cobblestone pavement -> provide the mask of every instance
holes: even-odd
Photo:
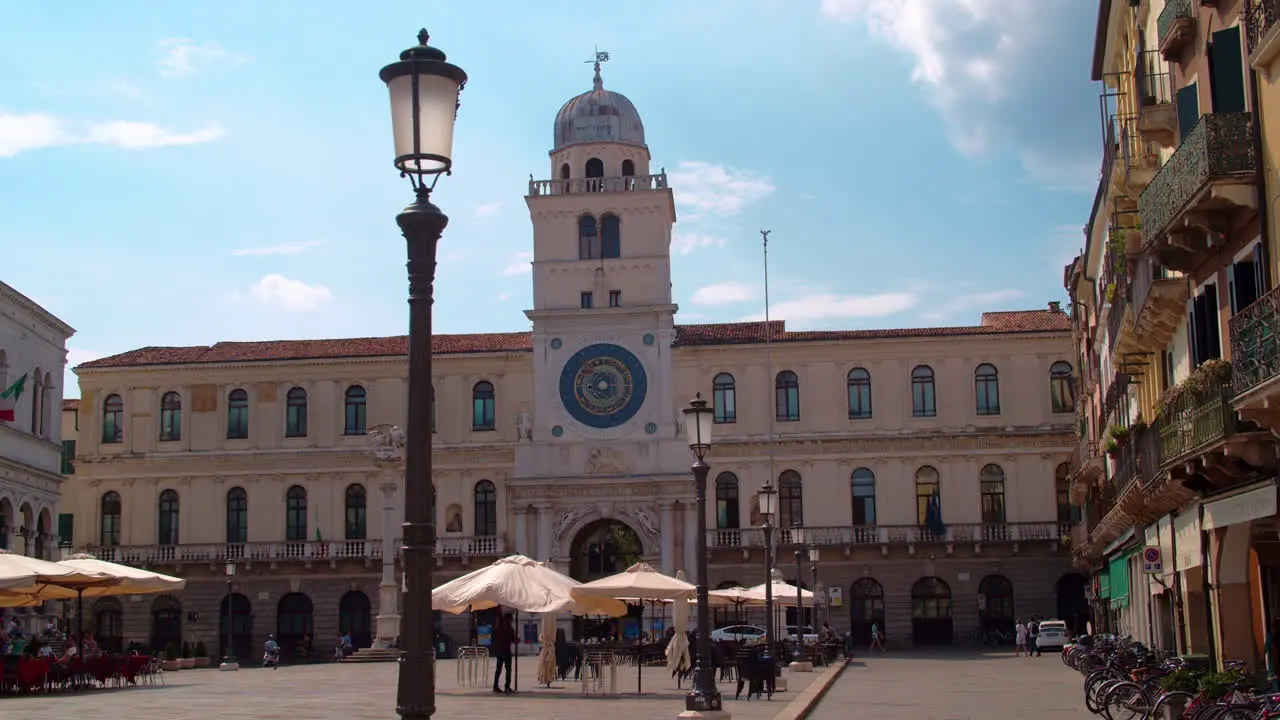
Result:
[[[985,720],[1085,720],[1092,717],[1084,707],[1080,674],[1065,666],[1056,654],[1034,658],[1014,657],[1011,652],[986,654],[959,650],[950,652],[913,652],[855,657],[810,716],[811,720],[845,720],[853,716],[861,720],[959,720],[971,718]]]
[[[227,673],[211,670],[189,670],[166,674],[165,687],[144,687],[22,697],[0,697],[0,717],[37,717],[58,719],[80,717],[128,718],[143,717],[171,720],[241,720],[264,718],[304,718],[308,720],[395,720],[396,665],[392,663],[371,664],[330,664],[284,667],[277,670],[248,669]],[[458,687],[455,660],[438,662],[437,717],[449,720],[583,720],[673,718],[683,709],[684,693],[664,668],[645,668],[643,680],[645,695],[636,697],[636,668],[618,668],[618,697],[582,697],[580,683],[555,683],[551,689],[535,688],[536,658],[522,657],[519,664],[521,692],[513,696],[494,695],[487,685],[473,689]],[[789,692],[776,694],[772,702],[733,700],[734,684],[720,683],[727,707],[736,720],[770,720],[818,675],[804,672],[788,678]]]

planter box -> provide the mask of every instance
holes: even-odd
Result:
[[[1188,702],[1183,698],[1175,698],[1167,701],[1161,706],[1162,712],[1162,716],[1158,720],[1180,720]]]
[[[180,669],[180,660],[164,660],[161,665],[162,669],[167,672],[174,672]]]
[[[193,669],[195,666],[195,658],[180,658],[178,662],[179,662],[180,669]]]
[[[198,657],[194,659],[194,668],[206,668],[210,667],[212,663],[210,657]]]

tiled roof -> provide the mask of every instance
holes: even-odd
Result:
[[[91,361],[77,367],[86,369],[163,365],[228,363],[293,360],[388,357],[408,355],[407,336],[291,341],[225,342],[206,347],[148,347]],[[835,331],[786,331],[784,321],[771,321],[773,342],[791,342],[1010,334],[1046,332],[1070,332],[1070,317],[1061,311],[1035,310],[1029,311],[983,313],[981,326]],[[677,325],[674,346],[708,346],[764,343],[766,338],[765,322]],[[432,348],[437,355],[510,352],[530,352],[532,348],[531,332],[463,335],[435,335]]]
[[[69,410],[80,410],[80,399],[76,398],[68,398],[62,400],[62,410],[66,411]]]

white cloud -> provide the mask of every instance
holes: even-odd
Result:
[[[234,55],[214,40],[200,43],[187,38],[168,38],[160,41],[159,45],[163,54],[158,62],[159,72],[162,77],[171,78],[186,77],[197,70],[197,65],[205,64],[210,62],[229,59],[240,63],[244,59]]]
[[[486,218],[496,214],[502,209],[502,203],[497,201],[482,204],[477,207],[474,212],[474,217],[478,219]]]
[[[211,124],[202,129],[187,133],[174,132],[155,123],[122,121],[92,122],[75,122],[43,113],[5,113],[0,110],[0,157],[12,157],[22,152],[55,147],[89,144],[105,145],[128,149],[141,149],[212,142],[224,134],[220,126]]]
[[[299,280],[290,279],[278,274],[267,274],[249,290],[250,297],[261,305],[269,309],[282,310],[288,312],[308,312],[320,309],[332,300],[332,294],[328,288],[322,285],[312,285]]]
[[[913,308],[919,301],[918,295],[908,292],[890,292],[871,295],[850,295],[816,294],[774,304],[770,308],[770,319],[799,323],[836,319],[851,319],[881,317],[896,314]],[[742,319],[742,321],[760,321],[765,318],[763,312]]]
[[[961,313],[975,311],[988,311],[995,310],[997,305],[1022,297],[1023,292],[1013,289],[1000,289],[1002,290],[985,291],[955,295],[938,300],[938,309],[925,313],[922,317],[928,321],[934,322],[946,319]]]
[[[504,292],[499,294],[495,299],[499,302],[505,302],[511,298],[511,292]]]
[[[258,256],[281,255],[297,255],[302,254],[309,250],[324,245],[323,241],[314,240],[286,243],[268,246],[233,249],[231,253],[234,256]]]
[[[723,247],[728,243],[725,238],[705,233],[677,231],[673,233],[671,245],[673,250],[682,255],[686,255],[698,248]]]
[[[521,252],[513,255],[510,260],[508,265],[503,269],[502,275],[511,277],[526,274],[531,272],[531,263],[533,259],[533,253],[529,252]]]
[[[759,295],[755,288],[745,283],[729,281],[705,286],[697,289],[691,298],[691,303],[698,305],[706,305],[713,306],[745,302],[757,299]]]
[[[693,220],[704,215],[733,216],[740,214],[746,205],[768,196],[776,189],[768,177],[748,171],[738,170],[702,161],[681,161],[675,170],[668,173],[669,183],[673,189],[677,205]]]

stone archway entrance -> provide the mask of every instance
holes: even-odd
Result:
[[[644,553],[643,544],[638,534],[624,522],[611,519],[600,519],[586,525],[577,533],[570,545],[570,576],[581,582],[588,582],[624,571],[633,564],[640,561]],[[639,632],[643,606],[629,606],[629,614],[621,618],[604,620],[588,618],[574,618],[574,633],[579,639],[588,638],[612,639],[620,636],[628,637]]]
[[[1087,595],[1088,581],[1085,576],[1079,573],[1069,573],[1059,578],[1056,584],[1056,605],[1057,617],[1067,623],[1069,631],[1072,635],[1084,634],[1090,618],[1090,609]]]

